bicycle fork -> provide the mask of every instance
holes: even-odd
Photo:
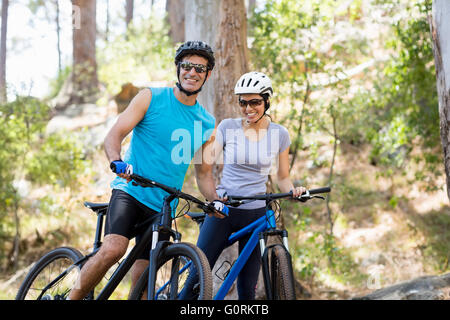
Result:
[[[289,252],[288,234],[287,230],[275,230],[269,232],[270,235],[277,234],[281,236],[282,238],[282,242],[287,251]],[[262,232],[260,233],[259,234],[259,242],[260,246],[261,256],[263,256],[266,248],[265,235],[268,234],[268,233]]]
[[[282,242],[287,251],[289,252],[288,235],[288,234],[287,230],[277,230],[276,227],[276,222],[275,215],[273,210],[269,209],[266,214],[267,231],[259,233],[259,239],[261,254],[261,256],[263,256],[266,248],[265,237],[267,235],[278,235],[282,237]]]

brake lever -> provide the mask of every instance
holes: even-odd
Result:
[[[242,203],[242,201],[240,200],[229,200],[223,203],[225,204],[225,205],[233,207],[237,207],[241,205]]]
[[[317,199],[325,200],[325,197],[321,196],[317,196],[317,195],[312,196],[308,194],[307,196],[306,194],[296,198],[298,200],[302,202],[305,202],[314,198],[319,198]]]

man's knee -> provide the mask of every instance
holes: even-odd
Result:
[[[104,240],[99,252],[97,254],[103,259],[105,263],[113,264],[120,260],[121,256],[122,258],[126,252],[128,247],[129,241],[126,237],[119,235],[112,234],[105,236]]]

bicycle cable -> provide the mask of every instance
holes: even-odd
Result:
[[[175,231],[178,232],[176,219],[177,219],[186,215],[190,210],[190,202],[187,200],[185,200],[185,203],[183,207],[179,210],[178,209],[178,213],[176,212],[176,213],[173,220]],[[184,209],[187,207],[187,210]],[[174,210],[176,211],[176,209]],[[179,204],[179,201],[178,202]]]
[[[278,222],[281,214],[281,206],[278,200],[271,200],[266,207],[266,208],[270,208],[271,211],[272,209],[273,214],[269,216],[266,215],[266,221],[269,222],[269,217],[270,219],[273,215],[275,217],[275,221]],[[275,204],[275,208],[272,207],[272,204]],[[278,216],[277,214],[278,212]]]

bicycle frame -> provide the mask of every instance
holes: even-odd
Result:
[[[276,223],[274,211],[270,209],[266,209],[265,215],[238,231],[234,233],[228,238],[227,248],[245,236],[251,233],[251,235],[249,239],[233,265],[221,286],[216,294],[213,298],[213,300],[223,300],[250,256],[255,249],[259,240],[261,255],[264,264],[265,250],[266,248],[264,239],[266,234],[278,234],[282,236],[284,246],[288,251],[288,242],[287,238],[288,234],[286,230],[276,230]],[[158,295],[166,286],[170,284],[170,279],[155,294],[153,299],[157,299]],[[266,295],[271,296],[269,288],[270,284],[265,278]],[[179,271],[179,275],[188,269],[191,263],[189,262]],[[149,291],[149,299],[154,296]],[[263,272],[267,273],[268,271],[263,267]],[[268,273],[264,275],[266,279],[268,277]],[[153,286],[149,286],[150,289]]]
[[[212,300],[223,300],[242,269],[255,249],[259,241],[260,244],[261,256],[262,257],[266,248],[264,238],[265,234],[281,234],[283,238],[283,242],[287,250],[287,232],[284,230],[276,230],[276,224],[274,211],[270,209],[266,209],[266,214],[240,230],[231,235],[228,240],[228,247],[243,237],[251,233],[251,236],[236,260],[218,291]]]
[[[148,222],[150,225],[144,233],[140,242],[135,245],[110,278],[105,286],[95,299],[98,300],[104,300],[108,299],[117,287],[136,260],[143,252],[147,244],[152,240],[152,248],[149,253],[150,254],[150,265],[155,264],[156,259],[151,259],[154,256],[158,254],[160,249],[172,242],[168,241],[159,241],[159,233],[163,231],[171,235],[175,242],[181,241],[181,234],[171,229],[170,226],[172,221],[170,203],[174,197],[170,196],[165,198],[163,208],[161,212],[150,218]],[[39,297],[40,299],[44,293],[75,267],[81,266],[84,262],[95,254],[99,249],[101,245],[101,240],[104,217],[106,213],[106,209],[98,211],[97,225],[93,251],[81,258],[70,266],[65,270],[45,287]]]
[[[174,242],[179,242],[181,239],[181,234],[170,228],[172,220],[170,202],[176,197],[173,195],[169,195],[164,200],[163,207],[159,215],[155,215],[152,219],[156,219],[160,216],[160,222],[152,222],[150,227],[146,230],[140,242],[136,245],[133,248],[125,259],[115,271],[106,285],[97,297],[96,300],[101,300],[108,299],[136,260],[138,256],[142,254],[147,244],[152,240],[152,247],[149,253],[150,257],[149,264],[149,272],[151,273],[156,270],[156,258],[163,247],[168,245],[172,242],[164,240],[159,242],[159,235],[161,231],[168,233],[173,238]],[[148,297],[154,296],[151,291],[149,290]],[[155,278],[150,276],[149,281]]]

